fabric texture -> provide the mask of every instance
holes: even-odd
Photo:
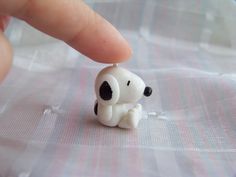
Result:
[[[134,53],[131,60],[121,65],[143,78],[147,84],[153,88],[153,95],[148,98],[143,98],[140,102],[144,108],[143,118],[140,122],[138,129],[130,131],[114,128],[109,128],[99,124],[93,111],[95,98],[94,87],[95,78],[98,72],[107,65],[99,64],[87,59],[61,42],[50,38],[33,30],[21,22],[13,20],[10,25],[7,33],[15,48],[14,65],[10,73],[0,88],[0,177],[7,177],[100,177],[111,176],[118,177],[125,176],[148,177],[188,177],[192,176],[217,177],[227,176],[232,177],[236,176],[236,73],[236,54],[232,43],[232,47],[222,46],[227,42],[214,46],[208,41],[196,42],[183,41],[177,38],[169,40],[161,35],[152,35],[151,30],[146,33],[145,27],[139,31],[135,30],[135,18],[131,30],[124,29],[121,23],[117,25],[133,47]],[[94,8],[101,12],[103,5],[99,3]]]

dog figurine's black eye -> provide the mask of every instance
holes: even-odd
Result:
[[[127,86],[131,85],[130,84],[130,79],[127,83]]]

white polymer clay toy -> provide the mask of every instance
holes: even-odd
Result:
[[[149,97],[152,93],[151,87],[147,87],[144,82],[140,77],[129,71],[114,64],[115,65],[107,67],[100,71],[96,78],[95,85],[95,90],[97,98],[96,103],[95,101],[94,111],[98,118],[99,122],[107,126],[113,127],[118,126],[121,128],[130,129],[136,128],[139,122],[142,117],[142,105],[135,103],[141,99],[143,95]]]

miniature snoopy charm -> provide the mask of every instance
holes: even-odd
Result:
[[[130,129],[137,128],[139,122],[142,117],[142,104],[136,104],[137,101],[141,99],[143,95],[149,97],[152,93],[152,88],[145,86],[144,81],[140,77],[129,71],[116,65],[115,65],[104,68],[99,74],[96,79],[95,84],[95,90],[97,99],[94,107],[94,111],[98,118],[99,122],[107,126],[113,127],[118,126],[121,128]]]

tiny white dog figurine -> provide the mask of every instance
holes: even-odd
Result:
[[[150,87],[146,87],[144,82],[141,78],[127,70],[116,65],[115,65],[104,68],[99,74],[96,79],[95,86],[95,90],[97,98],[94,108],[94,111],[98,118],[99,122],[107,126],[113,127],[118,126],[121,128],[131,129],[137,127],[140,120],[142,116],[142,105],[135,103],[144,96],[149,96],[152,94],[152,90]],[[133,105],[135,107],[130,107]]]

